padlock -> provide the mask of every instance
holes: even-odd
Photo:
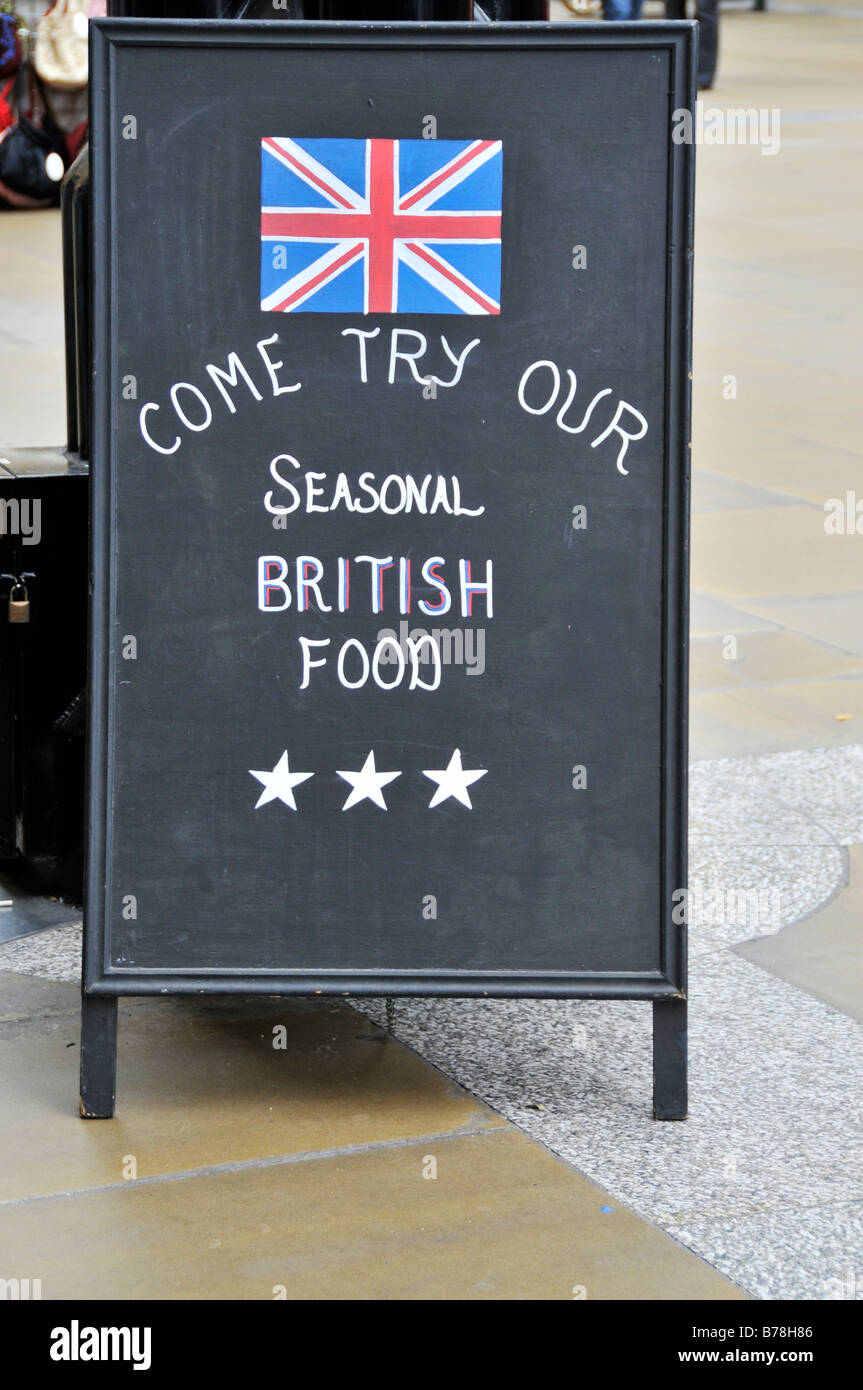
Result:
[[[8,604],[8,621],[15,624],[30,623],[30,603],[26,585],[19,581],[12,585],[10,592]],[[15,596],[20,593],[20,597]]]

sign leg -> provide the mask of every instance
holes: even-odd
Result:
[[[687,1001],[678,999],[657,999],[653,1004],[654,1118],[658,1120],[681,1120],[687,1117]]]
[[[81,1051],[80,1066],[80,1113],[82,1118],[109,1118],[113,1116],[115,1105],[117,1038],[117,998],[113,996],[84,996],[82,1001]]]

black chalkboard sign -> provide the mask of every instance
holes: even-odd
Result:
[[[672,112],[692,102],[692,25],[412,26],[96,22],[93,26],[91,143],[95,281],[90,836],[84,985],[91,1058],[109,1036],[118,994],[204,991],[645,998],[664,1005],[670,1042],[679,1046],[684,1015],[683,931],[674,908],[684,881],[686,552],[692,148],[672,141]]]

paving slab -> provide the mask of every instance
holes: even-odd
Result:
[[[59,209],[22,212],[0,212],[0,380],[0,454],[5,446],[64,442],[66,434],[64,328],[62,280],[61,230]]]
[[[21,213],[4,211],[0,216],[0,246],[5,254],[14,251],[23,254],[27,254],[46,263],[57,272],[57,258],[60,242],[59,211],[55,209],[42,209]],[[59,272],[62,282],[62,267]]]
[[[843,372],[859,349],[860,329],[853,323],[836,317],[825,324],[823,313],[793,311],[790,307],[750,313],[747,323],[745,340],[747,353],[759,358],[766,356],[776,360],[800,364],[816,363],[822,368],[835,362]],[[721,318],[703,316],[699,326],[699,341],[695,346],[696,369],[715,360],[709,350],[722,348],[727,363],[729,353],[737,353],[740,346],[740,326]],[[751,242],[747,249],[745,243],[739,247],[741,255],[751,254]]]
[[[842,651],[863,654],[863,592],[835,597],[828,596],[812,599],[788,599],[776,602],[749,600],[749,609],[754,621],[760,619],[794,630],[830,644]]]
[[[694,468],[692,478],[692,512],[727,511],[767,506],[790,505],[793,499],[784,496],[780,493],[746,483],[736,482],[699,468]]]
[[[777,623],[752,611],[747,611],[708,594],[693,591],[690,596],[690,634],[693,639],[705,637],[718,637],[775,629]]]
[[[514,1129],[463,1137],[441,1136],[360,1153],[347,1153],[170,1181],[138,1183],[0,1208],[0,1233],[6,1266],[42,1279],[42,1298],[300,1299],[407,1300],[740,1299],[741,1292],[692,1254],[609,1199],[608,1195]]]
[[[292,999],[255,1001],[220,999],[122,1000],[120,1012],[117,1115],[112,1122],[82,1122],[78,1114],[79,1008],[56,1014],[56,990],[65,989],[78,1006],[75,987],[44,984],[49,1009],[34,995],[28,1003],[34,1017],[0,1025],[0,1071],[6,1079],[0,1095],[0,1202],[119,1182],[130,1154],[140,1177],[301,1152],[494,1126],[503,1122],[461,1089],[343,1005]]]
[[[78,1000],[74,986],[0,972],[0,1245],[3,1277],[40,1279],[44,1299],[574,1299],[740,1299],[745,1294],[710,1267],[519,1131],[351,1007],[325,1000],[146,999],[121,1001],[119,1115],[108,1121],[82,1121],[76,1113]],[[286,1050],[273,1049],[273,1029],[286,1029]]]
[[[718,687],[736,687],[755,684],[765,685],[853,675],[863,672],[863,655],[845,653],[837,648],[790,631],[742,633],[731,646],[725,636],[694,639],[690,648],[690,679],[693,690],[706,690]]]
[[[702,759],[858,743],[863,722],[863,679],[853,677],[827,681],[797,681],[719,691],[693,691],[690,702],[690,755]]]
[[[863,1022],[863,846],[857,845],[850,850],[849,883],[845,890],[814,915],[788,926],[779,933],[736,946],[742,956]]]
[[[848,1301],[863,1298],[863,1283],[859,1253],[863,1243],[863,1201],[813,1205],[794,1212],[768,1211],[742,1218],[669,1227],[681,1242],[707,1253],[711,1263],[721,1270],[734,1270],[753,1248],[761,1247],[764,1251],[763,1267],[752,1275],[752,1292],[757,1298],[803,1301]]]
[[[810,596],[860,592],[863,575],[863,538],[829,534],[824,530],[824,509],[798,505],[696,514],[692,520],[693,540],[692,582],[696,588],[733,600],[743,597]],[[829,491],[826,496],[839,495]]]
[[[78,989],[70,989],[67,984],[55,980],[39,978],[22,972],[14,972],[8,969],[5,954],[0,951],[0,1036],[10,1036],[14,1031],[13,1025],[28,1025],[38,1018],[61,1015],[75,1021],[80,1015],[80,995]],[[51,934],[46,933],[45,941]]]

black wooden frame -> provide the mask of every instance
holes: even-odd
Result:
[[[688,509],[694,153],[692,145],[671,143],[672,110],[695,105],[695,25],[682,23],[601,24],[419,25],[225,23],[204,21],[136,21],[111,19],[91,24],[91,121],[94,404],[91,533],[90,717],[87,893],[84,986],[85,1002],[109,1004],[105,996],[177,993],[379,995],[642,999],[655,1001],[657,1060],[665,1056],[663,1037],[677,1056],[685,1027],[686,927],[674,920],[675,892],[686,885],[688,557]],[[249,47],[455,50],[460,49],[664,49],[670,52],[672,79],[668,100],[670,160],[667,263],[663,597],[664,602],[661,917],[661,972],[572,973],[319,971],[263,972],[117,969],[109,966],[106,891],[111,828],[108,817],[110,700],[109,625],[111,614],[112,509],[110,453],[116,402],[112,308],[114,270],[111,245],[112,166],[118,130],[111,125],[112,53],[116,47],[157,44]],[[657,1110],[680,1110],[679,1085],[663,1086],[657,1072]]]

